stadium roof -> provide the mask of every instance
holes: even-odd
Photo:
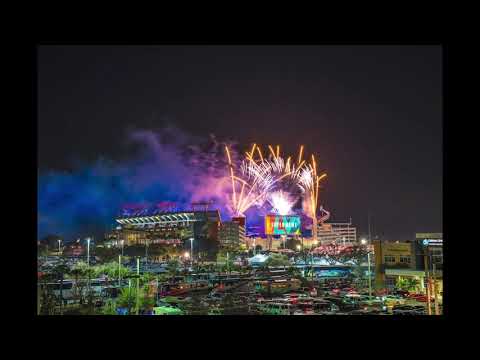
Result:
[[[138,213],[131,215],[125,216],[125,215],[117,217],[116,220],[118,223],[126,225],[128,224],[132,225],[139,224],[151,224],[167,222],[201,221],[202,220],[213,217],[220,220],[220,214],[218,210],[211,210],[209,211],[185,211],[165,212],[158,214],[147,214],[137,215]]]

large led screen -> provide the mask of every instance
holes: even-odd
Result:
[[[266,215],[265,220],[265,235],[290,235],[294,234],[297,235],[301,234],[301,221],[299,216],[295,216],[287,215],[289,216],[275,215]]]

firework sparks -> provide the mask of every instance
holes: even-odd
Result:
[[[281,190],[277,191],[271,193],[268,198],[269,203],[273,206],[273,212],[282,215],[290,215],[292,211],[292,207],[294,206],[298,199],[299,198],[294,198],[288,193]]]
[[[234,166],[232,162],[228,146],[225,147],[227,155],[232,185],[232,208],[235,216],[241,216],[252,206],[262,206],[267,202],[273,207],[273,211],[282,215],[290,214],[294,205],[298,201],[300,196],[296,194],[299,189],[303,199],[303,210],[309,216],[315,219],[318,201],[319,187],[320,180],[324,178],[327,174],[317,175],[317,167],[314,155],[312,155],[309,163],[302,159],[304,148],[301,144],[297,164],[292,163],[290,155],[286,160],[280,154],[280,146],[276,144],[276,149],[268,145],[270,153],[268,158],[264,158],[260,147],[255,142],[249,152],[245,152],[245,158],[241,161],[238,174],[234,175]],[[237,183],[241,184],[240,190],[237,194]],[[255,157],[257,149],[259,157]]]

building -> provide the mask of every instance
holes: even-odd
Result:
[[[68,256],[72,256],[76,257],[80,256],[85,255],[87,251],[85,246],[82,246],[79,242],[75,242],[66,246],[63,252],[63,255]]]
[[[154,212],[142,211],[140,214],[136,213],[117,217],[116,220],[119,226],[114,230],[107,234],[106,239],[108,242],[116,246],[120,246],[123,240],[123,246],[159,244],[181,246],[186,250],[190,250],[190,246],[193,245],[194,254],[203,255],[207,257],[213,257],[219,246],[218,233],[221,222],[220,214],[218,210],[204,211],[188,211]],[[192,244],[190,239],[193,239]]]
[[[417,233],[414,241],[400,242],[401,241],[388,242],[374,241],[375,267],[375,283],[377,287],[382,288],[393,289],[399,280],[406,279],[415,279],[418,283],[418,292],[426,293],[429,277],[432,295],[435,287],[438,297],[441,301],[443,293],[443,242],[441,233]]]
[[[228,222],[224,222],[220,225],[218,237],[221,246],[238,246],[246,242],[245,237],[246,239],[245,230],[245,226],[240,223],[236,221],[230,221]]]
[[[320,244],[325,244],[335,242],[348,245],[357,243],[357,236],[356,227],[352,225],[351,221],[347,223],[340,222],[332,223],[326,223],[318,224],[317,237]]]

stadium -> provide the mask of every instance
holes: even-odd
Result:
[[[231,190],[223,199],[224,203],[215,205],[212,201],[191,203],[189,208],[178,208],[176,203],[165,201],[152,206],[133,204],[124,206],[115,220],[117,226],[106,237],[114,245],[124,244],[128,246],[157,244],[170,245],[194,252],[212,259],[220,247],[243,245],[245,249],[260,246],[264,250],[285,249],[288,241],[292,240],[310,248],[327,243],[342,241],[343,244],[356,242],[356,230],[352,223],[326,223],[331,213],[322,207],[318,208],[320,183],[326,176],[325,172],[318,171],[314,155],[307,161],[303,159],[304,147],[300,147],[298,156],[281,157],[280,146],[273,147],[268,145],[269,153],[264,156],[260,146],[254,143],[252,149],[243,157],[232,160],[231,151],[227,145],[225,151],[228,164],[224,177],[218,181],[231,182]],[[228,220],[222,222],[220,207],[228,210]]]

